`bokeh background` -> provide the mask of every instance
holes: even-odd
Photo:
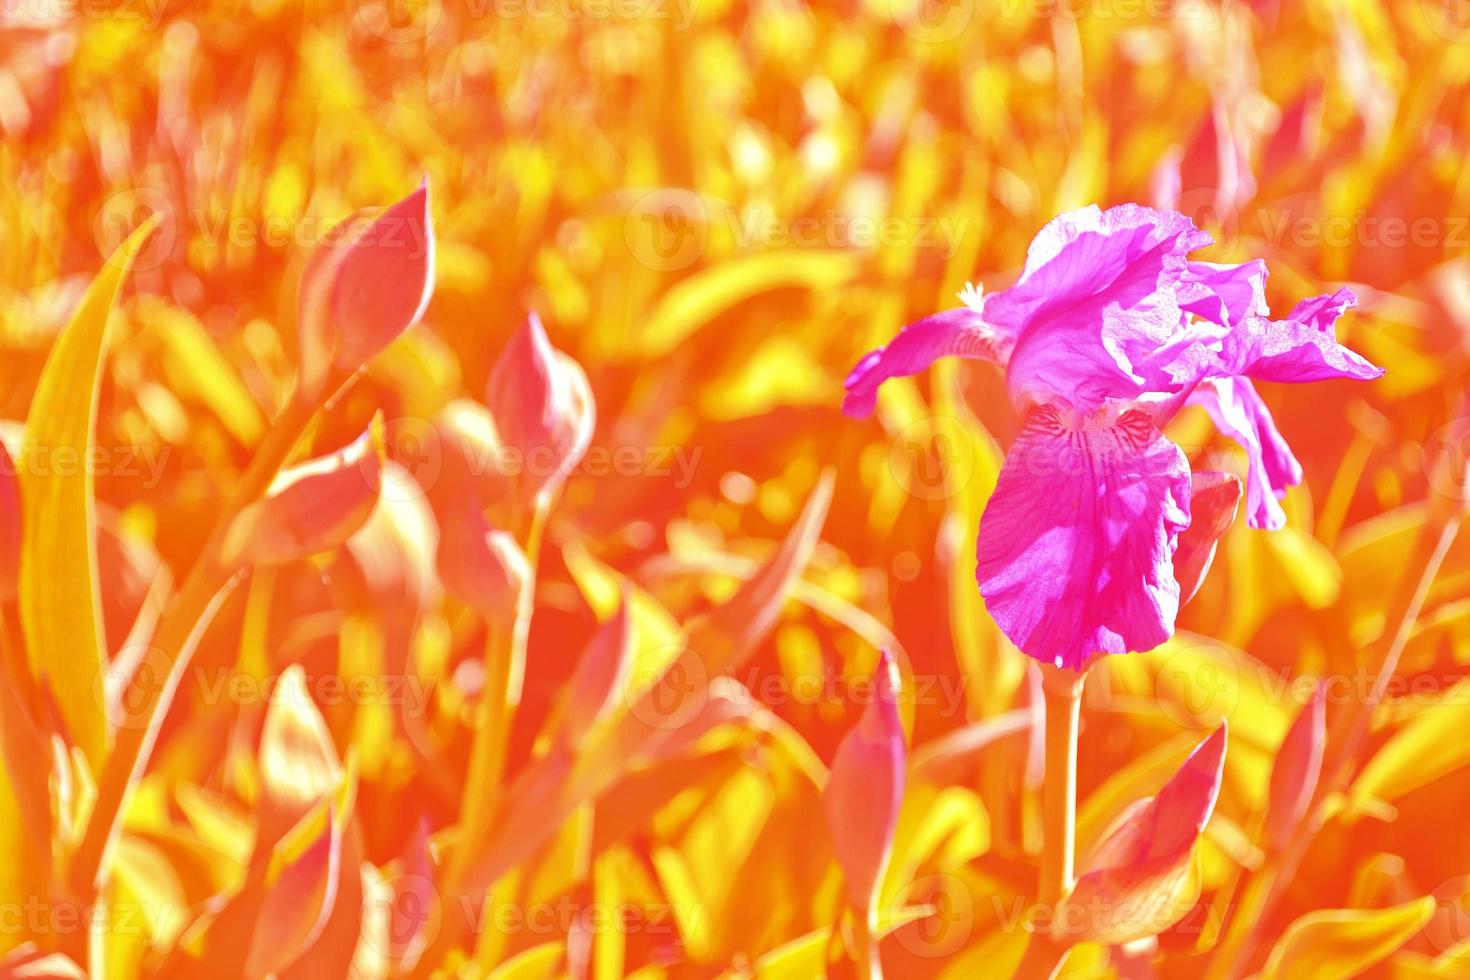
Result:
[[[325,934],[360,932],[352,969],[365,977],[439,967],[502,977],[818,976],[831,960],[841,885],[819,799],[828,762],[863,710],[881,646],[897,652],[907,686],[910,780],[882,899],[886,972],[901,977],[1004,976],[1026,943],[1020,916],[1034,890],[1040,838],[1035,672],[989,621],[973,584],[975,527],[1016,424],[995,368],[954,362],[886,387],[875,420],[841,417],[841,380],[856,358],[973,281],[1000,288],[1016,275],[1032,234],[1059,210],[1132,201],[1177,207],[1214,233],[1213,261],[1268,260],[1273,309],[1347,283],[1363,298],[1340,336],[1389,372],[1381,382],[1261,387],[1306,472],[1279,533],[1234,527],[1173,642],[1094,670],[1083,702],[1079,833],[1084,848],[1128,802],[1151,793],[1223,716],[1231,723],[1224,789],[1200,851],[1204,891],[1192,915],[1142,949],[1079,949],[1066,976],[1186,977],[1204,970],[1253,868],[1272,760],[1314,677],[1328,678],[1328,719],[1367,690],[1390,596],[1409,578],[1414,537],[1434,508],[1460,507],[1470,489],[1425,460],[1470,450],[1464,401],[1470,316],[1470,11],[1455,2],[1340,0],[847,0],[476,0],[412,3],[6,0],[0,11],[0,413],[19,429],[52,342],[110,251],[150,212],[162,222],[132,271],[114,322],[96,427],[99,560],[107,644],[116,657],[144,635],[275,416],[295,370],[297,281],[326,223],[401,198],[427,176],[438,248],[435,295],[422,321],[377,358],[310,434],[314,452],[342,447],[382,411],[396,480],[369,526],[346,547],[237,582],[207,629],[129,817],[106,905],[135,914],[79,926],[55,892],[5,895],[0,947],[28,944],[121,977],[178,968],[212,903],[243,888],[260,811],[257,748],[272,686],[295,663],[307,677],[376,677],[366,697],[330,697],[308,682],[336,754],[355,766],[354,851]],[[830,469],[834,498],[798,584],[664,748],[611,772],[601,796],[527,814],[545,823],[452,942],[440,847],[454,836],[489,620],[439,585],[440,519],[426,497],[445,468],[436,421],[456,398],[482,402],[495,359],[532,310],[587,375],[597,408],[592,450],[568,480],[545,529],[521,702],[506,738],[506,785],[543,761],[575,664],[624,586],[635,596],[636,675],[773,556]],[[1292,924],[1317,909],[1384,909],[1434,895],[1433,918],[1371,956],[1331,962],[1315,975],[1470,976],[1463,813],[1470,804],[1470,542],[1458,541],[1436,579],[1355,777],[1275,910],[1251,926],[1256,971]],[[1171,432],[1197,463],[1243,472],[1243,457],[1188,413]]]

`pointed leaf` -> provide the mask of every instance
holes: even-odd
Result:
[[[849,906],[866,916],[874,903],[876,888],[891,855],[894,831],[903,797],[905,769],[905,742],[898,707],[899,672],[891,653],[883,651],[874,676],[873,699],[866,707],[860,722],[843,739],[834,758],[824,796],[827,822],[837,859],[843,870]]]
[[[1435,901],[1429,895],[1395,907],[1369,910],[1319,910],[1304,915],[1289,926],[1273,951],[1262,974],[1263,980],[1309,980],[1313,978],[1358,976],[1396,951],[1429,921],[1435,911]]]
[[[1276,756],[1271,775],[1270,792],[1264,835],[1267,846],[1282,849],[1296,832],[1316,790],[1320,775],[1326,736],[1325,725],[1325,685],[1319,682],[1308,702],[1302,707],[1286,735]]]
[[[88,289],[70,323],[57,338],[43,370],[30,407],[18,470],[23,522],[18,590],[20,617],[32,671],[50,686],[70,741],[82,751],[95,771],[100,765],[110,739],[100,692],[105,653],[100,616],[92,449],[107,328],[116,297],[133,260],[158,221],[155,215],[132,233],[114,253]]]
[[[259,803],[259,841],[267,846],[277,841],[310,810],[341,784],[343,772],[339,758],[323,719],[306,688],[304,671],[300,665],[292,665],[283,673],[272,694],[261,735],[259,753],[261,792]]]
[[[575,745],[600,721],[606,717],[625,691],[632,663],[631,638],[630,598],[626,594],[615,615],[600,626],[580,658],[567,688],[557,741],[566,745]]]
[[[299,857],[287,864],[265,894],[256,923],[246,965],[246,975],[252,977],[272,976],[291,963],[314,942],[328,920],[335,901],[342,846],[342,826],[328,809],[327,824],[317,838]]]

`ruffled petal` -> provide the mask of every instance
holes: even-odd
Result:
[[[1249,316],[1264,316],[1269,312],[1264,292],[1268,273],[1264,260],[1257,259],[1239,265],[1190,262],[1181,282],[1181,305],[1186,311],[1215,324],[1228,327],[1243,323]]]
[[[845,382],[846,394],[842,411],[851,418],[866,418],[873,413],[878,388],[887,379],[919,373],[943,356],[956,356],[1005,363],[1012,341],[1010,336],[987,325],[977,311],[967,306],[932,315],[907,326],[886,346],[866,354],[850,373]]]
[[[1130,410],[1110,424],[1069,425],[1051,406],[1034,410],[1009,453],[979,527],[977,579],[989,611],[1004,633],[1024,652],[1042,661],[1078,668],[1091,654],[1149,650],[1171,637],[1179,605],[1179,587],[1171,567],[1179,533],[1189,525],[1190,470],[1183,452],[1161,435],[1143,411]]]
[[[1104,211],[1091,207],[1061,215],[1046,225],[1033,241],[1022,276],[1014,287],[986,298],[984,312],[987,322],[1011,326],[1018,338],[1006,376],[1013,401],[1019,406],[1062,402],[1084,412],[1096,410],[1110,398],[1134,398],[1151,389],[1139,369],[1178,336],[1185,318],[1177,297],[1179,281],[1187,269],[1187,253],[1210,243],[1210,238],[1183,215],[1124,204]]]
[[[1278,529],[1285,524],[1285,514],[1279,502],[1287,488],[1301,482],[1303,470],[1275,425],[1271,413],[1248,378],[1215,379],[1202,385],[1191,395],[1189,401],[1202,407],[1209,413],[1218,429],[1238,443],[1246,452],[1248,460],[1247,494],[1248,525],[1254,528]]]
[[[1306,382],[1340,378],[1372,380],[1382,376],[1384,371],[1336,341],[1335,322],[1345,311],[1357,306],[1357,297],[1350,289],[1342,288],[1333,293],[1302,300],[1284,320],[1272,320],[1262,316],[1251,316],[1226,338],[1221,356],[1222,374],[1244,375],[1259,380],[1289,382]]]

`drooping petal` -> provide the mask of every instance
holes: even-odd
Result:
[[[1270,412],[1249,380],[1245,378],[1216,379],[1201,385],[1190,397],[1190,402],[1204,407],[1221,432],[1233,439],[1246,451],[1249,464],[1247,483],[1248,524],[1253,528],[1278,529],[1285,524],[1285,514],[1279,502],[1287,488],[1301,482],[1302,472],[1300,465],[1276,427]]]
[[[979,527],[977,578],[989,612],[1006,635],[1024,652],[1042,661],[1078,668],[1092,654],[1150,650],[1172,635],[1180,594],[1172,563],[1179,534],[1189,523],[1190,473],[1184,453],[1157,431],[1144,411],[1130,410],[1109,425],[1090,420],[1076,425],[1064,421],[1055,409],[1035,409],[1010,451]]]
[[[1194,597],[1210,567],[1219,541],[1234,523],[1242,490],[1240,479],[1233,474],[1204,471],[1191,474],[1190,526],[1181,533],[1174,559],[1174,573],[1180,587],[1181,607]]]
[[[888,379],[920,373],[941,357],[954,356],[1004,363],[1015,338],[987,325],[978,312],[966,306],[931,315],[907,326],[887,345],[865,355],[853,369],[845,381],[844,413],[853,418],[867,418],[874,411],[878,387]]]
[[[1343,313],[1357,305],[1357,297],[1350,289],[1342,288],[1334,292],[1301,301],[1284,320],[1272,320],[1263,316],[1251,316],[1226,338],[1221,358],[1223,374],[1242,375],[1264,381],[1305,382],[1342,378],[1372,380],[1382,376],[1384,371],[1336,341],[1335,323]]]

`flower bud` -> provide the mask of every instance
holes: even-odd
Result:
[[[513,336],[495,364],[488,383],[486,400],[509,465],[522,499],[530,499],[556,488],[579,462],[589,446],[595,422],[595,406],[586,375],[577,363],[552,347],[537,315],[531,314],[525,326]],[[517,458],[512,460],[508,453],[512,450]]]
[[[530,577],[530,569],[525,555],[510,534],[489,528],[473,495],[467,492],[458,495],[455,504],[441,511],[441,524],[437,566],[440,578],[446,591],[490,620],[508,622],[513,618]]]
[[[466,489],[475,497],[493,525],[508,527],[513,516],[515,488],[511,480],[511,472],[489,411],[482,404],[466,399],[458,399],[443,408],[435,421],[435,430],[442,449],[443,467],[432,493],[438,507],[442,502],[454,500]]]
[[[317,248],[305,264],[298,292],[298,319],[301,390],[308,397],[320,394],[329,379],[353,373],[421,318],[432,293],[434,277],[434,240],[426,180],[414,192],[373,218],[360,211],[337,226],[331,239]]]
[[[384,457],[382,416],[376,414],[368,429],[350,445],[330,455],[314,459],[282,471],[264,498],[244,508],[233,521],[221,548],[220,560],[227,565],[279,565],[338,547],[365,524],[379,500]]]
[[[1228,473],[1203,471],[1191,474],[1190,526],[1180,533],[1174,560],[1174,574],[1180,588],[1180,607],[1194,597],[1210,567],[1219,541],[1233,524],[1242,490],[1240,478]]]
[[[898,711],[899,681],[897,667],[890,652],[883,651],[875,676],[874,695],[858,724],[843,739],[834,758],[824,796],[827,821],[836,857],[843,870],[847,900],[851,908],[866,913],[872,904],[891,853],[894,833],[903,797],[906,755],[903,730]]]

